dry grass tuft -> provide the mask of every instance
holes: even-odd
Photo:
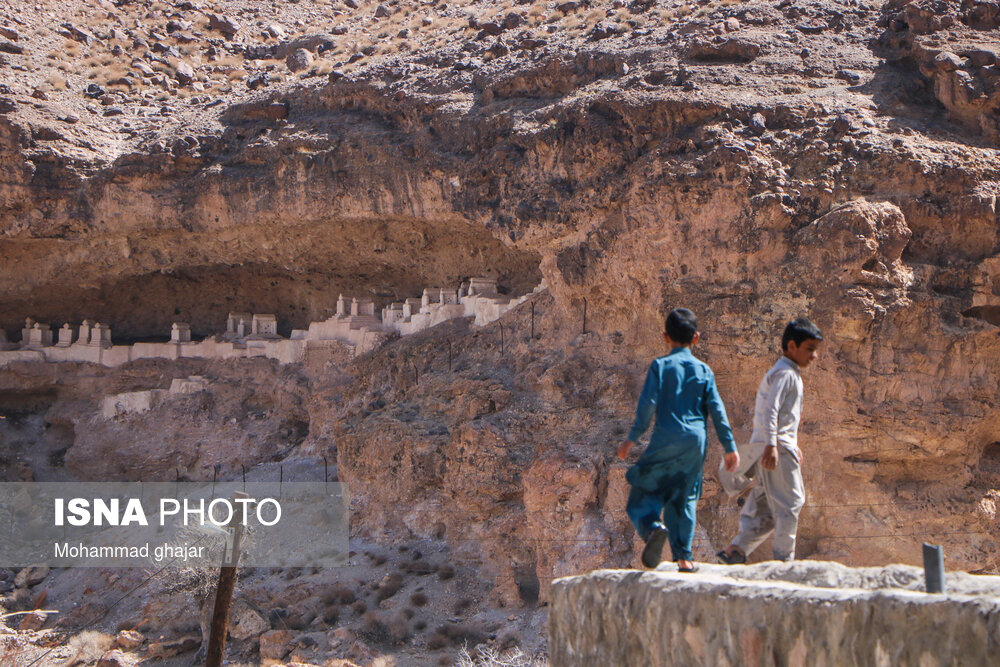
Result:
[[[464,646],[460,651],[455,662],[455,667],[547,667],[548,663],[544,658],[530,656],[516,647],[508,650],[498,649],[484,645],[475,647],[472,655]]]
[[[70,658],[65,664],[95,664],[106,651],[110,649],[113,642],[112,636],[96,631],[84,631],[70,639],[67,648]]]
[[[50,90],[66,90],[69,86],[67,79],[61,76],[51,75],[45,81]]]

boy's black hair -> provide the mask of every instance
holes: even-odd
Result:
[[[665,322],[665,331],[672,341],[685,345],[690,344],[698,330],[697,320],[693,312],[684,308],[678,308],[671,311],[668,315]]]
[[[792,320],[787,324],[782,337],[782,350],[786,352],[789,341],[795,341],[797,345],[801,345],[803,341],[811,339],[819,341],[823,340],[822,334],[819,328],[808,319],[801,317]]]

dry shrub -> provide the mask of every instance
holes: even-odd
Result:
[[[426,594],[420,591],[413,593],[410,597],[410,601],[414,606],[421,607],[427,604],[428,598]]]
[[[431,564],[424,560],[417,560],[419,561],[409,562],[404,564],[400,567],[403,571],[421,576],[429,575],[434,571],[434,567]]]
[[[432,648],[432,643],[440,649],[450,645],[459,646],[467,644],[475,645],[487,639],[481,627],[471,624],[446,623],[438,627],[427,639],[428,648]]]
[[[393,572],[386,577],[379,585],[376,591],[376,599],[380,602],[393,596],[402,588],[403,579],[402,575],[397,572]]]
[[[324,598],[324,602],[328,605],[339,604],[351,604],[355,602],[356,596],[353,590],[343,583],[337,583]]]
[[[399,611],[392,615],[386,624],[386,628],[390,640],[396,643],[401,643],[405,641],[409,635],[408,619],[403,611]]]
[[[518,648],[522,641],[520,634],[514,629],[509,629],[500,634],[497,638],[496,643],[497,649],[502,652],[510,651]]]
[[[368,639],[373,642],[383,642],[389,639],[389,632],[387,627],[378,613],[373,610],[364,614],[360,628],[360,632]]]
[[[359,615],[364,614],[367,609],[367,605],[364,600],[358,600],[352,604],[352,608],[355,613]]]
[[[453,567],[449,564],[445,563],[438,567],[438,576],[439,580],[444,581],[448,580],[454,577],[455,571]]]

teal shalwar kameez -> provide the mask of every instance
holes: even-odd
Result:
[[[654,527],[664,527],[668,531],[673,560],[691,560],[697,503],[700,497],[707,436],[706,419],[711,415],[719,438],[726,453],[735,452],[736,448],[724,406],[717,388],[714,375],[708,365],[693,356],[688,347],[677,347],[669,354],[651,362],[638,404],[635,421],[627,439],[635,442],[646,431],[655,413],[655,422],[649,444],[634,466],[625,475],[631,486],[626,508],[627,515],[642,539],[647,540]]]

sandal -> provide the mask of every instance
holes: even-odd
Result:
[[[678,572],[683,573],[694,573],[700,571],[697,565],[692,564],[690,568],[683,567],[678,565]]]
[[[735,550],[730,553],[725,550],[722,550],[716,554],[717,558],[723,563],[728,565],[745,564],[747,561],[745,554]]]

